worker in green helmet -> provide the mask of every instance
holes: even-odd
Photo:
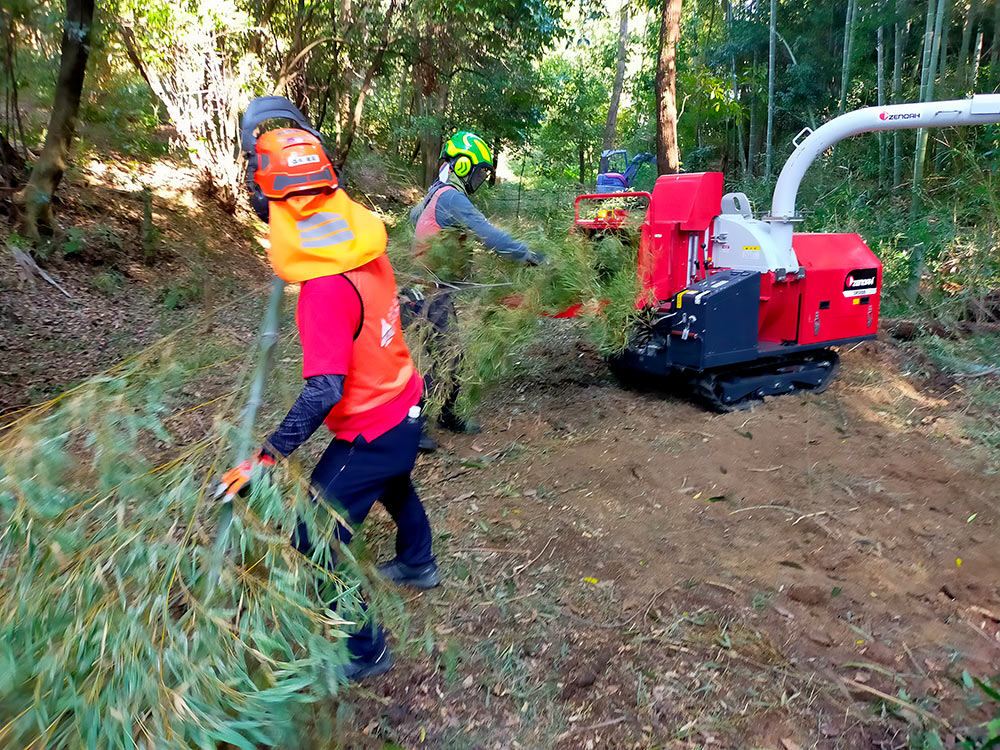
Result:
[[[452,246],[432,241],[444,230],[455,227],[462,235],[473,234],[489,249],[503,259],[530,265],[540,265],[545,257],[491,224],[469,199],[485,183],[495,167],[490,149],[482,138],[468,131],[459,131],[447,140],[442,148],[438,177],[419,204],[411,211],[410,220],[415,230],[413,256],[437,278],[448,281],[468,270],[468,249],[462,241]],[[457,337],[457,319],[451,291],[446,285],[428,289],[413,288],[403,291],[403,318],[418,329],[434,360],[425,375],[425,393],[433,393],[440,387],[446,388],[439,424],[445,429],[462,433],[478,432],[479,426],[459,416],[455,410],[459,389],[455,376],[460,360]],[[426,432],[421,441],[421,450],[428,451],[436,450],[436,443]],[[443,247],[446,255],[467,257],[441,257]]]

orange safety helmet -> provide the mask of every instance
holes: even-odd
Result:
[[[291,194],[319,188],[337,189],[339,183],[336,174],[319,138],[308,131],[296,128],[286,128],[263,132],[255,142],[256,167],[253,173],[253,180],[263,195],[271,199],[282,199]]]

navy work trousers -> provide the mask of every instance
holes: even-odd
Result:
[[[356,528],[364,521],[376,501],[384,506],[397,525],[396,554],[399,561],[412,566],[423,566],[434,561],[431,549],[431,530],[425,511],[412,483],[410,474],[414,467],[423,419],[407,417],[400,424],[370,442],[360,436],[353,442],[333,439],[312,474],[312,486]],[[385,646],[385,633],[378,624],[370,622],[348,637],[348,647],[353,657],[369,660],[377,657]],[[299,524],[293,540],[294,546],[304,554],[311,555],[313,547],[304,524]],[[348,544],[352,537],[351,529],[338,525],[332,547],[339,543]],[[335,560],[335,549],[330,549],[331,565]]]
[[[436,395],[443,399],[443,413],[449,413],[453,410],[460,391],[456,376],[461,363],[461,354],[457,315],[452,293],[436,289],[425,295],[419,288],[403,290],[400,296],[402,322],[405,328],[415,330],[429,358],[428,366],[420,368],[424,371],[424,398],[432,398],[439,388],[444,390]]]

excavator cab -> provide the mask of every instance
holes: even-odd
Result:
[[[597,177],[596,190],[598,194],[622,193],[629,191],[642,164],[653,161],[656,156],[648,153],[636,154],[629,162],[627,151],[623,149],[602,151],[599,163],[599,173]]]

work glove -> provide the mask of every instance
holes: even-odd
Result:
[[[276,464],[275,459],[262,449],[254,459],[247,460],[232,468],[223,474],[215,494],[215,498],[230,502],[237,496],[244,496],[250,489],[252,474],[257,465],[262,465],[268,470]]]
[[[528,251],[528,253],[525,257],[523,262],[527,265],[532,266],[539,266],[545,264],[547,260],[545,255],[539,252],[533,251]]]

